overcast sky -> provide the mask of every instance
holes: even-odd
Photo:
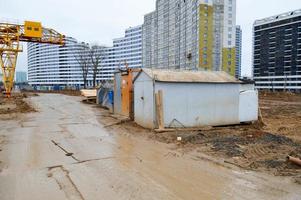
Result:
[[[143,15],[155,9],[155,0],[0,0],[0,19],[18,20],[20,22],[26,20],[41,21],[44,27],[52,28],[66,35],[74,37],[80,41],[96,43],[106,45],[112,45],[112,39],[122,37],[125,29],[131,26],[135,26],[143,23]],[[237,0],[237,24],[242,26],[243,34],[243,55],[242,59],[243,73],[247,75],[251,74],[252,62],[252,25],[255,20],[267,17],[289,11],[295,10],[301,8],[301,0]],[[24,43],[24,52],[19,56],[17,70],[27,70],[26,47]]]

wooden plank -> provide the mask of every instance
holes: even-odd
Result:
[[[166,127],[164,125],[164,118],[163,103],[163,91],[161,90],[158,91],[159,99],[159,104],[160,102],[159,110],[160,120],[161,128],[162,128]]]
[[[159,105],[159,97],[158,93],[155,93],[155,98],[156,112],[156,119],[158,127],[158,128],[161,127],[159,123],[160,123],[159,117],[160,119],[159,112],[159,107],[158,109]]]
[[[97,90],[95,89],[90,89],[92,90],[88,89],[83,89],[81,90],[80,91],[82,96],[87,97],[96,97],[97,95]]]
[[[156,116],[159,130],[160,129],[164,129],[164,123],[163,106],[163,94],[162,90],[159,90],[158,93],[155,94],[156,102]]]
[[[260,105],[258,108],[259,116],[259,121],[261,124],[261,125],[265,126],[265,125],[262,113]]]

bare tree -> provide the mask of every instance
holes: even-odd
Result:
[[[89,56],[91,60],[91,66],[93,81],[93,85],[94,89],[96,86],[96,82],[97,76],[99,73],[101,69],[101,64],[104,57],[104,48],[106,47],[96,45],[92,45],[89,52]]]
[[[88,44],[83,43],[76,45],[76,49],[74,52],[74,56],[76,60],[80,66],[82,74],[84,85],[85,90],[87,87],[88,78],[89,70],[91,64],[89,56],[90,49]]]

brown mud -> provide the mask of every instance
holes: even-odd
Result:
[[[189,151],[196,151],[203,154],[204,153],[215,158],[244,169],[267,172],[275,175],[286,176],[293,176],[300,180],[301,167],[287,161],[286,158],[289,155],[301,158],[301,95],[288,93],[260,93],[260,105],[265,125],[263,126],[257,123],[253,124],[221,127],[214,127],[198,131],[177,131],[173,132],[157,133],[141,128],[133,122],[127,122],[111,128],[117,130],[119,129],[124,130],[131,134],[143,136],[161,142],[171,144],[177,144],[179,148]],[[177,137],[181,137],[181,141],[177,141]]]

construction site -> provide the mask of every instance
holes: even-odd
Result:
[[[261,86],[249,77],[237,76],[235,68],[236,56],[234,35],[236,1],[206,1],[199,4],[194,1],[177,2],[176,6],[157,0],[156,10],[146,15],[144,25],[127,28],[124,38],[115,39],[111,47],[79,43],[74,39],[34,21],[25,21],[21,23],[0,22],[0,64],[2,75],[0,102],[0,200],[94,200],[98,199],[113,200],[201,200],[205,199],[242,200],[262,199],[301,200],[301,96],[297,79],[285,72],[285,85],[282,89],[279,75],[270,83],[260,76]],[[28,61],[29,83],[17,85],[15,77],[18,57],[23,50],[22,43],[28,43]],[[133,45],[133,56],[145,61],[138,62],[134,59],[111,60],[114,53],[131,47],[125,45]],[[175,27],[174,31],[197,26],[198,30],[167,36],[167,27],[174,20]],[[199,19],[194,18],[193,12],[189,13],[187,7],[199,13]],[[185,20],[173,17],[183,11]],[[292,11],[291,15],[300,15],[301,21],[301,13]],[[220,33],[224,28],[228,30],[227,34]],[[222,23],[223,17],[227,18],[227,24]],[[126,36],[138,41],[125,40]],[[168,15],[160,11],[169,9]],[[272,88],[265,89],[264,83]],[[53,76],[53,80],[46,79]]]
[[[263,92],[259,94],[260,120],[250,123],[217,126],[181,127],[154,129],[144,128],[126,116],[114,113],[110,106],[104,106],[104,100],[95,101],[96,90],[82,91],[82,97],[79,93],[68,91],[53,93],[19,92],[14,94],[8,99],[1,95],[0,110],[0,123],[2,128],[0,138],[0,193],[2,199],[97,199],[101,197],[105,199],[231,199],[271,199],[296,199],[300,198],[301,168],[298,164],[301,153],[300,123],[301,119],[301,96],[293,93],[277,93]],[[98,99],[105,99],[104,91]],[[125,109],[123,111],[130,114],[129,110]],[[295,163],[289,159],[294,158]]]

